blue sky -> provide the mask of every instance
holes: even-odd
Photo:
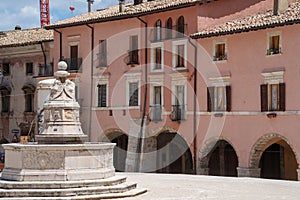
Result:
[[[40,15],[39,0],[0,0],[0,31],[13,30],[16,25],[20,25],[24,29],[38,27],[40,27]],[[51,23],[77,15],[82,13],[87,12],[88,5],[86,0],[50,0],[50,17]],[[95,10],[113,5],[118,3],[118,0],[94,0],[93,10]],[[71,5],[76,9],[72,12],[69,8]]]

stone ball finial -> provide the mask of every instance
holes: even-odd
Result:
[[[67,68],[67,63],[64,61],[60,61],[58,64],[58,70],[66,70]]]

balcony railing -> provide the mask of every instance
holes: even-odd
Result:
[[[81,69],[82,62],[82,58],[65,58],[64,61],[66,62],[68,66],[67,71],[71,73],[75,73],[83,71]]]
[[[53,76],[53,65],[49,65],[45,66],[46,65],[40,65],[39,68],[38,72],[38,76],[42,77]]]
[[[172,108],[171,117],[172,121],[180,121],[185,119],[185,106],[183,105],[173,105]]]
[[[136,50],[132,50],[128,51],[128,56],[127,65],[134,65],[139,64],[139,53],[138,55],[139,50],[137,48]]]
[[[151,120],[154,121],[162,121],[162,106],[160,105],[152,105],[151,108]]]
[[[281,48],[272,48],[267,50],[267,55],[271,55],[280,54],[282,53]]]

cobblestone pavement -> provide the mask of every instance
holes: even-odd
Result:
[[[160,174],[118,173],[128,177],[128,182],[137,182],[139,188],[147,188],[148,192],[137,197],[123,198],[127,200],[154,200],[158,199],[163,200],[232,200],[300,200],[300,181],[285,181],[250,178],[238,178],[220,177],[193,175]]]

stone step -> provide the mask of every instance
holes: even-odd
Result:
[[[117,193],[101,194],[87,195],[68,197],[18,197],[2,198],[0,197],[1,200],[44,200],[90,200],[109,199],[124,198],[129,197],[133,197],[144,193],[148,191],[146,189],[142,189],[137,188],[121,193]]]
[[[0,188],[5,189],[29,189],[27,188],[34,189],[57,189],[78,188],[83,187],[104,186],[111,186],[120,184],[125,182],[127,177],[123,176],[114,176],[109,178],[96,180],[73,181],[53,181],[39,182],[35,181],[25,182],[12,181],[4,180],[0,180]]]
[[[110,186],[87,187],[75,188],[50,189],[0,189],[0,197],[27,197],[27,199],[31,199],[33,197],[70,197],[88,195],[110,194],[111,193],[122,193],[135,189],[137,184],[135,183],[121,183],[121,184]]]

